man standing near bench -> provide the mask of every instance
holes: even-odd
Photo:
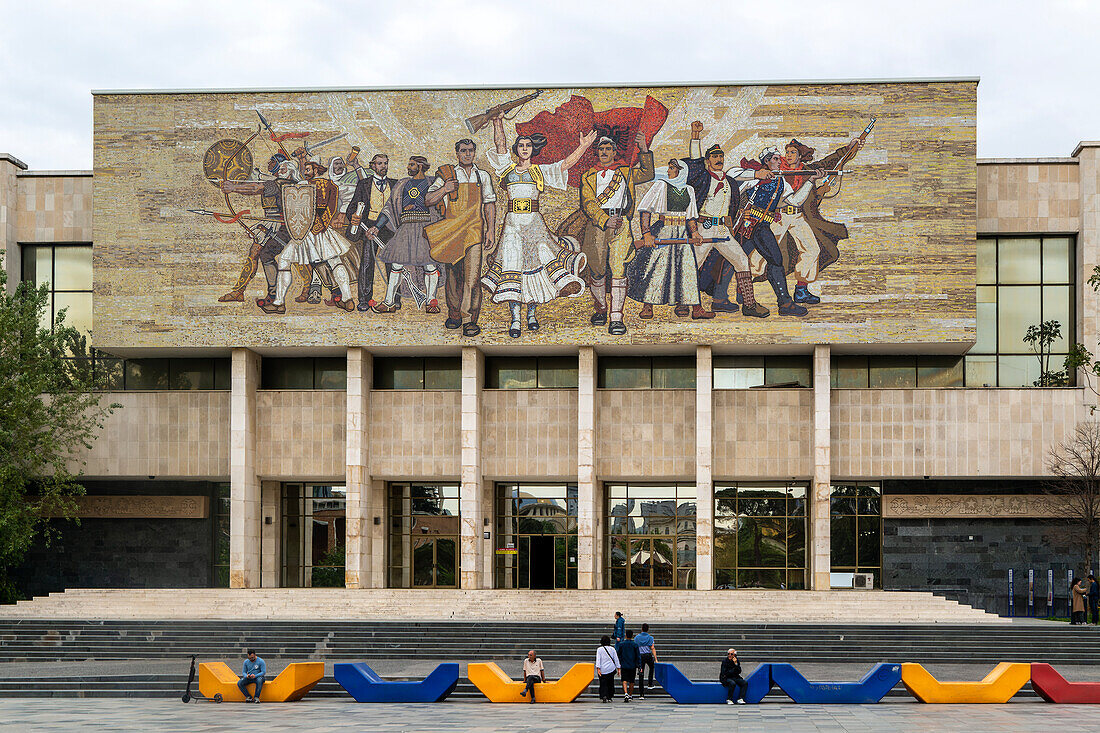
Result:
[[[530,650],[523,663],[523,676],[527,687],[520,694],[525,697],[530,693],[530,702],[535,703],[534,686],[536,683],[545,682],[545,675],[543,661],[539,658],[537,658],[535,650]]]
[[[266,677],[266,665],[263,659],[258,657],[254,649],[248,649],[247,658],[243,664],[243,677],[238,681],[237,686],[245,696],[247,702],[260,703],[260,693]],[[250,695],[248,691],[248,685],[255,685],[254,694]]]
[[[642,631],[635,639],[639,650],[638,677],[639,697],[645,699],[645,672],[647,664],[649,669],[649,686],[654,688],[654,665],[656,661],[656,655],[654,639],[649,633],[649,623],[642,623]]]

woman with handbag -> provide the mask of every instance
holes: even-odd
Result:
[[[595,667],[599,682],[599,695],[601,702],[611,702],[614,694],[614,682],[616,674],[620,671],[621,667],[615,648],[611,644],[611,638],[605,634],[601,639],[601,646],[596,650]]]

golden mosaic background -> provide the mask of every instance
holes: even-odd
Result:
[[[337,345],[580,344],[956,343],[964,351],[975,334],[976,81],[959,82],[756,86],[550,89],[520,111],[517,122],[554,109],[576,94],[589,97],[596,110],[641,105],[649,94],[669,108],[668,118],[652,144],[658,169],[671,157],[687,157],[692,119],[705,123],[703,145],[723,144],[728,166],[795,137],[826,155],[860,133],[873,115],[879,119],[837,197],[821,204],[824,217],[847,224],[850,238],[841,243],[841,258],[821,274],[822,301],[805,317],[779,317],[767,282],[756,283],[757,298],[773,312],[766,320],[725,313],[710,322],[676,318],[669,307],[658,306],[653,321],[638,320],[638,303],[627,300],[627,336],[613,336],[589,323],[591,296],[559,299],[538,309],[542,330],[509,339],[507,307],[486,302],[481,315],[482,334],[472,340],[442,326],[447,313],[428,315],[406,307],[394,315],[348,312],[288,300],[286,315],[266,315],[253,304],[266,290],[262,270],[250,284],[244,304],[216,302],[235,282],[251,242],[240,228],[186,212],[190,209],[224,210],[221,192],[202,177],[204,151],[219,138],[245,139],[255,131],[259,109],[279,133],[308,132],[312,142],[346,131],[348,137],[321,150],[324,160],[359,146],[366,161],[377,151],[390,155],[390,175],[401,179],[409,155],[425,155],[434,168],[454,160],[453,142],[468,135],[463,119],[533,90],[509,89],[283,93],[99,94],[94,103],[94,344],[104,348],[231,346],[260,347]],[[542,212],[552,230],[578,205],[577,189],[543,195]],[[255,164],[262,169],[277,146],[259,138],[251,144]],[[492,137],[490,125],[477,133],[478,165],[492,172],[483,154]],[[236,207],[260,210],[258,197],[234,197]],[[505,126],[511,143],[515,123]]]

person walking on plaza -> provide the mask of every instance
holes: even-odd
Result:
[[[1092,625],[1100,625],[1100,586],[1094,574],[1090,573],[1088,576],[1089,583],[1088,592],[1088,602],[1091,618]]]
[[[257,656],[256,651],[250,648],[247,652],[247,657],[243,664],[243,677],[237,682],[238,687],[245,696],[246,702],[260,703],[260,695],[266,676],[266,665],[263,659]],[[249,694],[248,685],[254,685],[254,694]]]
[[[530,704],[535,702],[534,684],[546,681],[544,667],[542,660],[536,656],[535,650],[530,650],[523,662],[523,673],[524,681],[526,685],[525,690],[520,693],[524,698],[530,693]]]
[[[738,661],[735,649],[731,648],[727,652],[727,656],[722,662],[719,680],[722,685],[727,688],[727,704],[745,704],[745,694],[747,690],[747,682],[741,675],[741,666]]]
[[[1088,590],[1083,587],[1083,583],[1081,579],[1075,578],[1071,587],[1072,595],[1072,599],[1071,624],[1082,624],[1086,622],[1085,615],[1086,605],[1088,594]]]
[[[649,687],[654,687],[654,666],[656,662],[656,655],[654,639],[649,633],[649,623],[642,623],[642,631],[635,639],[639,651],[638,678],[639,696],[644,699],[646,686],[645,679],[646,665],[649,669]]]
[[[623,640],[625,637],[625,618],[620,611],[615,611],[615,621],[614,632],[612,638],[616,643]]]
[[[595,667],[599,680],[599,695],[601,702],[611,702],[614,695],[614,681],[616,674],[620,672],[621,668],[620,662],[615,649],[611,644],[610,636],[604,635],[601,639],[601,646],[596,650]]]
[[[615,649],[621,665],[621,678],[624,695],[624,702],[630,702],[633,698],[634,685],[639,659],[639,648],[632,630],[627,630],[625,634],[626,638],[615,645]]]

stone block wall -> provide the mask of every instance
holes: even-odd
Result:
[[[213,581],[212,568],[214,557],[214,518],[217,504],[216,485],[209,482],[120,481],[116,482],[84,482],[88,494],[152,496],[209,496],[209,512],[204,519],[88,518],[79,522],[54,520],[50,523],[60,534],[48,547],[40,540],[26,556],[23,565],[13,573],[16,586],[27,597],[61,591],[67,588],[174,588],[209,587]]]
[[[257,412],[257,473],[265,478],[282,478],[287,480],[318,479],[343,479],[345,474],[346,393],[342,391],[312,390],[261,391],[256,392]]]
[[[596,393],[596,473],[602,480],[624,477],[642,477],[646,480],[685,477],[692,481],[695,473],[695,391],[687,389],[621,390],[601,389]]]
[[[483,471],[486,476],[516,478],[526,477],[539,478],[561,477],[574,480],[577,474],[578,422],[578,390],[529,389],[525,390],[484,390],[481,394]]]
[[[807,389],[757,389],[753,390],[715,390],[713,436],[714,478],[758,478],[771,480],[810,476],[813,472],[812,400],[814,391]]]
[[[1035,519],[884,519],[883,540],[884,588],[896,590],[929,590],[1002,615],[1008,612],[1007,569],[1014,569],[1016,615],[1027,615],[1027,568],[1036,569],[1035,602],[1037,614],[1046,615],[1047,569],[1054,569],[1055,615],[1066,616],[1067,570],[1084,571],[1083,553],[1068,540],[1065,523]]]

